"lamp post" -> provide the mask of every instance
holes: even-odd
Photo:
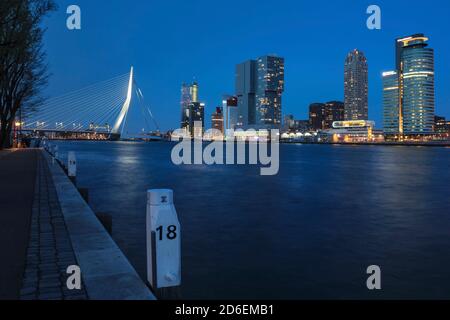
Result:
[[[21,124],[20,122],[16,121],[15,121],[14,125],[13,142],[13,147],[18,147],[18,129],[20,128]]]

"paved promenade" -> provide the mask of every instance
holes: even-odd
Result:
[[[69,266],[78,264],[76,260],[57,196],[54,184],[46,161],[41,152],[39,152],[37,162],[38,167],[37,171],[33,206],[32,210],[30,238],[27,254],[25,270],[20,298],[27,300],[83,300],[87,299],[87,295],[84,289],[80,290],[68,290],[66,284],[67,276],[66,271]]]
[[[31,213],[33,204],[35,181],[37,158],[38,151],[34,150],[19,150],[14,152],[8,151],[1,151],[0,154],[0,265],[0,299],[19,299],[23,272],[25,267],[26,257],[26,253],[28,245]]]
[[[52,161],[50,156],[41,149],[0,151],[0,300],[83,300],[87,299],[102,300],[155,300],[154,296],[136,272],[127,259],[106,231],[60,166]],[[77,266],[81,268],[82,282],[81,290],[69,290],[66,283],[69,276],[66,272],[69,266]]]

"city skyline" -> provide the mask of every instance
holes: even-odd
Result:
[[[319,101],[344,100],[344,92],[342,84],[343,60],[348,52],[356,48],[363,51],[370,63],[369,80],[369,119],[376,121],[378,127],[382,128],[382,73],[391,70],[395,62],[392,46],[393,39],[406,35],[421,32],[430,37],[430,45],[436,50],[436,115],[450,117],[450,95],[446,89],[450,80],[450,63],[444,55],[449,45],[446,40],[442,7],[430,5],[423,8],[423,17],[434,16],[434,20],[423,23],[396,16],[406,2],[393,4],[382,0],[379,4],[383,13],[382,30],[370,31],[365,26],[367,6],[350,3],[342,11],[338,5],[329,2],[323,8],[317,4],[295,4],[282,2],[275,10],[281,15],[270,14],[272,30],[267,27],[258,28],[254,18],[249,18],[247,32],[237,33],[243,25],[239,15],[228,18],[235,22],[223,26],[215,23],[210,14],[216,6],[200,2],[189,8],[174,8],[167,22],[155,18],[157,13],[165,13],[169,8],[164,4],[142,5],[125,13],[121,8],[127,4],[122,1],[115,1],[110,7],[102,8],[97,4],[81,0],[80,5],[83,11],[83,27],[81,31],[72,32],[67,30],[61,22],[67,17],[63,9],[66,1],[61,1],[60,10],[49,19],[46,43],[52,75],[46,96],[55,96],[78,89],[127,70],[131,64],[135,65],[137,78],[154,109],[155,117],[160,120],[162,129],[176,128],[179,121],[179,86],[184,81],[195,78],[202,88],[202,99],[206,104],[205,118],[209,119],[216,107],[220,106],[223,94],[234,94],[234,66],[241,61],[273,52],[285,58],[286,68],[286,87],[283,97],[283,115],[294,114],[296,119],[307,119],[309,104]],[[182,37],[182,31],[169,26],[170,21],[180,17],[182,10],[196,11],[196,15],[204,14],[208,28],[200,27],[200,23],[194,23],[192,28],[197,29],[195,45]],[[118,13],[138,21],[149,15],[155,19],[143,30],[141,24],[130,25],[119,22],[111,24],[106,21],[115,20]],[[308,16],[315,17],[327,22],[318,25]],[[70,69],[71,82],[61,81],[67,74]],[[242,5],[246,8],[252,7],[249,3]],[[268,3],[262,2],[261,7],[267,7]],[[106,60],[101,64],[97,63],[101,59]]]

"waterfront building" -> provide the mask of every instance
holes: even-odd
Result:
[[[295,120],[293,115],[286,115],[284,118],[283,128],[282,131],[285,132],[302,132],[302,133],[310,131],[310,124],[309,120]]]
[[[322,129],[323,127],[323,122],[324,104],[322,103],[314,103],[309,105],[309,116],[310,126],[312,130],[317,131]]]
[[[212,129],[214,129],[218,131],[220,131],[220,132],[223,137],[224,131],[224,121],[223,108],[221,107],[217,107],[215,112],[212,114],[211,119],[212,125]]]
[[[295,122],[294,117],[293,115],[289,114],[284,116],[283,125],[283,132],[288,132],[294,129]]]
[[[193,82],[193,83],[189,85],[185,83],[182,84],[181,93],[181,129],[185,129],[186,133],[190,134],[193,137],[197,137],[203,134],[204,126],[204,112],[205,104],[200,102],[199,101],[199,87],[197,82]],[[194,127],[196,122],[201,123],[201,132],[193,132],[195,131],[199,131],[200,126]]]
[[[422,136],[433,134],[435,122],[434,54],[434,50],[428,47],[427,41],[430,40],[422,34],[416,34],[411,36],[396,39],[396,70],[383,73],[383,88],[384,130],[386,135],[407,138]]]
[[[338,121],[343,121],[345,114],[345,107],[343,102],[337,101],[333,101],[325,103],[314,103],[310,105],[309,110],[309,122],[311,130],[317,131],[324,130],[332,128],[333,122]]]
[[[284,91],[284,58],[273,56],[265,56],[258,59],[257,64],[257,75],[256,98],[256,125],[265,128],[281,128],[282,100],[282,95]]]
[[[181,100],[180,105],[181,103],[181,123],[180,128],[187,128],[189,125],[189,106],[192,101],[191,90],[191,86],[186,84],[187,83],[183,83],[181,89]]]
[[[311,129],[310,125],[309,120],[295,120],[294,123],[294,131],[304,133],[309,132]]]
[[[445,117],[437,116],[435,116],[434,132],[438,134],[448,134],[450,131],[449,122],[447,122]]]
[[[340,143],[363,143],[380,142],[384,141],[384,136],[382,132],[375,131],[375,122],[371,121],[361,120],[356,120],[352,121],[337,121],[333,123],[332,128],[327,130],[322,134],[322,138],[327,142]]]
[[[256,61],[250,60],[239,64],[236,67],[236,81],[235,86],[236,94],[238,101],[238,112],[237,127],[243,127],[255,125],[256,100],[256,87],[257,83],[256,78]]]
[[[236,66],[236,93],[238,100],[238,117],[237,126],[245,128],[247,127],[260,128],[278,128],[281,126],[282,98],[282,94],[284,90],[284,59],[276,56],[264,56],[254,60],[249,60]]]
[[[202,138],[204,130],[205,125],[204,124],[204,113],[205,105],[204,103],[196,102],[192,102],[189,106],[189,125],[187,129],[187,132],[189,132],[193,138],[200,139]]]
[[[190,87],[190,91],[191,101],[194,102],[199,102],[199,88],[198,83],[194,81]]]
[[[238,97],[225,95],[223,98],[223,102],[224,122],[224,129],[227,130],[233,130],[237,127],[239,115],[238,110]]]
[[[401,117],[399,110],[399,94],[398,73],[395,71],[392,71],[383,73],[383,125],[385,134],[393,135],[397,135],[400,131],[400,127]]]
[[[368,120],[368,66],[367,59],[362,51],[355,49],[348,54],[345,60],[344,73],[344,93],[345,97],[344,101],[345,107],[345,120]]]

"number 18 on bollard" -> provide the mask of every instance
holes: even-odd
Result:
[[[175,287],[181,285],[181,248],[180,225],[175,207],[173,203],[173,190],[149,190],[147,193],[147,213],[146,222],[147,244],[147,275],[149,283],[154,291],[159,289]]]

